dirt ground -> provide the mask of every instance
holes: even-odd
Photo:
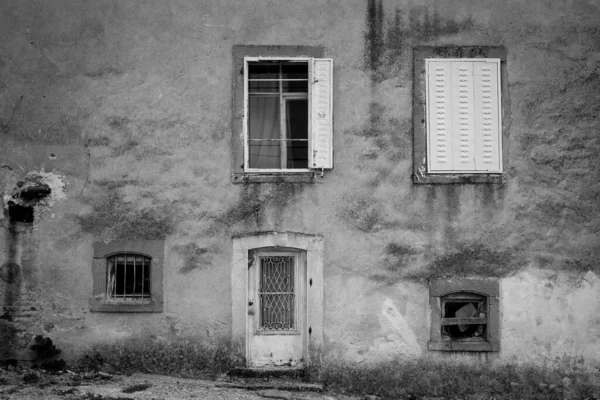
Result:
[[[83,374],[69,372],[53,373],[31,370],[0,368],[0,400],[18,399],[29,400],[85,400],[114,400],[137,399],[151,400],[168,399],[244,400],[261,400],[265,398],[291,400],[349,400],[353,398],[316,392],[275,390],[276,389],[249,390],[225,386],[232,385],[224,379],[210,380],[198,380],[146,374],[120,375],[99,374],[95,373]]]

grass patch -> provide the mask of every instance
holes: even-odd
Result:
[[[493,399],[497,400],[522,399],[556,400],[561,399],[600,399],[600,377],[586,370],[570,367],[553,368],[530,365],[515,365],[511,364],[499,365],[464,363],[454,361],[436,361],[428,359],[394,360],[372,365],[359,365],[336,361],[324,362],[321,377],[326,388],[332,391],[361,396],[372,395],[379,396],[385,399],[423,399],[427,397],[438,397],[446,399]]]
[[[170,341],[145,338],[133,338],[110,344],[101,344],[96,346],[79,360],[78,365],[94,370],[95,365],[110,364],[122,372],[140,372],[176,376],[186,378],[197,378],[207,374],[219,374],[224,373],[235,367],[241,367],[245,365],[242,346],[225,339],[219,340],[213,344],[201,343],[195,340],[182,339]]]

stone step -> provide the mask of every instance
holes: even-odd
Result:
[[[323,385],[319,383],[308,383],[296,381],[283,381],[271,380],[273,381],[255,382],[219,382],[215,384],[217,387],[232,388],[251,390],[273,390],[293,392],[323,392]]]

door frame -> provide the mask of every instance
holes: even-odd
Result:
[[[234,340],[242,343],[245,350],[246,360],[246,366],[250,366],[249,340],[247,335],[249,322],[248,309],[248,285],[249,255],[251,251],[266,248],[273,250],[288,248],[306,252],[306,275],[305,279],[306,295],[306,323],[304,327],[303,337],[305,338],[303,349],[303,357],[306,366],[310,365],[311,361],[319,351],[313,351],[321,348],[323,339],[323,238],[319,235],[290,232],[260,232],[243,235],[237,235],[233,237],[233,251],[231,277],[232,291],[232,336]]]

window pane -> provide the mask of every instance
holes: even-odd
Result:
[[[117,262],[116,266],[115,283],[115,295],[118,296],[122,297],[124,295],[125,291],[125,266],[124,262]]]
[[[249,149],[249,164],[250,168],[271,169],[281,169],[280,159],[281,159],[280,141],[263,141],[261,142],[250,142]]]
[[[286,100],[286,139],[308,139],[308,99]],[[297,168],[308,168],[308,140],[301,141],[292,141],[286,142],[287,152],[286,168],[292,169]]]
[[[287,142],[287,169],[308,168],[308,142],[304,141],[299,142]]]
[[[283,64],[282,69],[282,74],[283,79],[308,79],[308,63],[292,62],[294,63],[287,63]]]
[[[279,93],[279,81],[248,81],[249,88],[249,92],[252,93]]]
[[[308,91],[308,82],[306,81],[284,81],[282,82],[283,86],[283,92],[290,93],[299,93],[297,92],[303,93],[307,93]]]
[[[249,164],[250,168],[271,168],[280,169],[280,142],[272,139],[280,139],[280,120],[279,97],[268,97],[250,96],[249,101]],[[260,141],[255,141],[252,139],[264,139]]]
[[[249,73],[249,79],[279,79],[279,63],[275,62],[271,63],[248,63]]]
[[[308,139],[308,99],[295,99],[293,100],[286,100],[286,139]]]

